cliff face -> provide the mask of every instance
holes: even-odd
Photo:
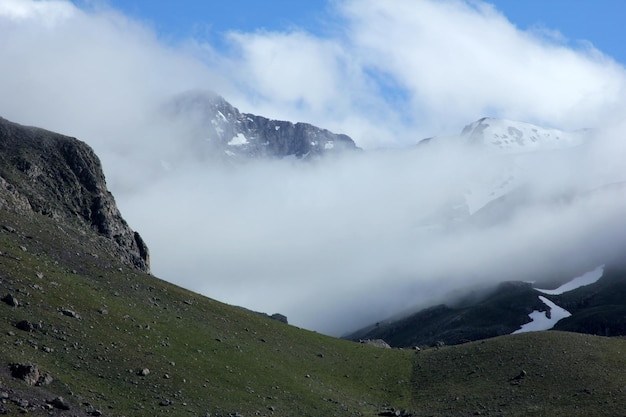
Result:
[[[23,126],[0,118],[0,208],[16,212],[23,216],[28,216],[36,213],[54,218],[62,222],[77,222],[90,228],[108,239],[117,247],[117,251],[122,260],[145,272],[149,272],[149,253],[146,245],[138,233],[132,230],[122,217],[111,194],[108,190],[99,159],[88,145],[76,139],[37,128]]]

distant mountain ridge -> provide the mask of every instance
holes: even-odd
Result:
[[[196,140],[195,147],[205,158],[220,158],[228,160],[255,158],[278,158],[293,157],[302,159],[345,151],[358,149],[352,139],[344,134],[337,134],[307,123],[294,123],[287,121],[274,120],[261,116],[241,112],[222,97],[210,91],[194,91],[181,94],[166,104],[164,111],[168,116],[194,126],[192,134]]]
[[[526,282],[506,282],[493,287],[482,296],[474,297],[469,291],[464,298],[450,304],[441,304],[424,309],[400,319],[385,320],[345,336],[350,340],[371,339],[383,339],[393,347],[428,346],[438,343],[455,344],[521,332],[554,329],[605,336],[626,336],[626,307],[623,303],[623,298],[626,293],[626,268],[620,263],[605,269],[600,267],[574,278],[570,283],[582,278],[593,278],[569,288],[565,284],[560,291],[536,289],[533,284]],[[566,315],[559,320],[556,314],[565,309]]]

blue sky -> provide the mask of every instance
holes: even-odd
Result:
[[[626,14],[626,2],[618,0],[550,0],[546,1],[538,0],[526,0],[522,1],[508,0],[491,1],[510,21],[523,29],[537,26],[544,27],[549,30],[557,30],[572,42],[585,41],[592,42],[594,46],[622,63],[626,63],[626,50],[623,46],[623,42],[626,38],[626,28],[623,19]]]
[[[279,0],[258,1],[254,0],[209,1],[195,0],[183,0],[175,2],[168,0],[110,0],[109,4],[133,17],[149,21],[163,37],[180,38],[190,36],[211,36],[217,42],[221,34],[231,30],[248,32],[258,30],[280,31],[299,28],[316,33],[323,33],[329,20],[335,18],[331,0],[309,0],[305,1]],[[573,44],[582,41],[589,41],[597,48],[621,62],[626,64],[626,49],[622,46],[626,36],[626,28],[623,19],[626,14],[626,2],[618,0],[526,0],[522,1],[508,0],[490,0],[492,4],[514,24],[522,29],[542,28],[558,31]],[[77,5],[83,0],[76,0]]]

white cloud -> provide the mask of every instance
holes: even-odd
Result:
[[[3,0],[0,4],[0,16],[14,20],[22,21],[25,20],[35,20],[39,23],[51,26],[74,15],[76,10],[71,4],[65,1],[51,1],[29,2],[21,0]]]
[[[412,1],[379,2],[367,0],[342,2],[342,9],[349,24],[348,33],[351,47],[363,60],[363,65],[386,73],[409,92],[416,117],[414,121],[445,128],[452,120],[457,123],[487,115],[545,123],[562,127],[581,127],[580,123],[592,125],[597,123],[600,114],[623,102],[625,74],[623,68],[595,50],[573,50],[550,39],[516,29],[503,15],[484,3]]]
[[[422,137],[458,131],[463,125],[487,114],[569,128],[598,125],[607,120],[618,126],[597,136],[598,145],[573,161],[539,161],[530,181],[536,194],[545,197],[564,187],[584,188],[623,178],[623,136],[616,110],[624,104],[624,68],[591,47],[572,50],[556,37],[518,30],[493,8],[481,2],[344,0],[336,2],[333,31],[318,36],[304,31],[232,33],[227,38],[230,49],[220,49],[200,39],[165,44],[151,28],[110,9],[79,9],[67,1],[0,0],[0,116],[55,130],[86,140],[102,156],[109,182],[128,220],[149,241],[156,274],[224,301],[288,315],[297,324],[335,333],[400,310],[410,304],[431,301],[465,282],[516,278],[567,263],[573,270],[596,260],[598,249],[622,242],[624,200],[612,194],[559,207],[538,200],[491,227],[477,228],[455,223],[443,228],[426,226],[440,207],[457,202],[469,177],[489,173],[488,166],[457,152],[429,151],[379,152],[301,165],[257,163],[226,172],[197,162],[194,126],[180,126],[163,117],[158,108],[174,95],[190,89],[214,89],[245,111],[281,119],[310,122],[351,136],[363,147],[412,144]]]

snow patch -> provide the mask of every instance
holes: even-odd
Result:
[[[550,315],[548,312],[536,311],[536,310],[529,314],[530,322],[521,326],[521,328],[513,332],[513,334],[517,334],[526,332],[541,331],[552,329],[557,322],[564,318],[570,317],[571,313],[555,304],[548,299],[542,296],[537,297],[550,308]]]
[[[233,146],[241,146],[249,143],[246,137],[241,133],[239,133],[231,139],[228,143],[228,145]]]
[[[325,150],[329,150],[334,148],[334,141],[329,141],[324,144],[324,148]]]
[[[553,295],[560,295],[566,292],[571,291],[580,287],[592,284],[598,281],[603,275],[605,266],[601,265],[593,270],[589,271],[582,275],[573,279],[572,280],[553,290],[543,289],[536,289],[544,294]]]

